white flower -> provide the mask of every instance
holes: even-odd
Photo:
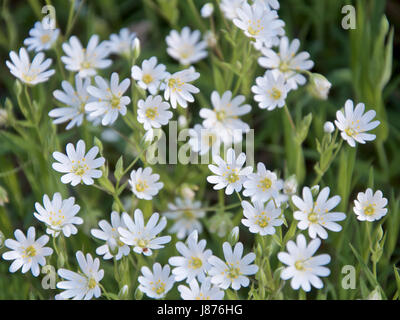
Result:
[[[159,88],[161,83],[168,75],[166,68],[164,64],[157,64],[157,57],[152,57],[147,60],[143,60],[141,69],[137,66],[133,66],[131,70],[131,74],[132,78],[136,80],[141,88],[145,90],[147,89],[152,95],[156,94]]]
[[[57,192],[53,196],[53,200],[49,199],[48,195],[43,196],[44,209],[41,204],[37,202],[35,204],[36,211],[34,215],[39,221],[44,222],[47,226],[46,232],[55,237],[62,231],[65,237],[69,237],[71,234],[75,235],[78,231],[75,225],[79,225],[83,223],[83,219],[76,216],[80,209],[79,205],[75,204],[75,198],[71,197],[65,200],[62,199],[61,194]]]
[[[201,155],[207,154],[211,148],[213,155],[220,152],[221,139],[219,135],[218,131],[213,128],[204,128],[201,124],[196,124],[193,129],[189,129],[188,134],[189,132],[190,138],[188,142],[191,148],[194,152],[198,152]]]
[[[207,272],[211,267],[207,260],[213,255],[210,249],[205,250],[206,244],[206,240],[202,240],[198,241],[198,234],[195,229],[187,238],[186,245],[182,242],[176,242],[176,248],[181,255],[172,257],[168,260],[169,264],[176,267],[171,271],[175,276],[175,281],[181,281],[186,279],[186,282],[189,283],[196,278],[201,282],[205,280]]]
[[[217,38],[216,34],[212,31],[211,30],[207,30],[204,35],[204,37],[203,37],[207,44],[207,46],[212,48],[216,46],[217,42]]]
[[[111,214],[111,224],[105,220],[101,220],[98,224],[101,229],[92,229],[91,233],[95,238],[106,241],[106,243],[96,249],[96,254],[102,255],[105,260],[113,258],[115,256],[115,260],[120,260],[123,256],[127,256],[130,252],[130,247],[121,241],[121,236],[118,230],[119,227],[126,228],[126,227],[118,212],[114,211]]]
[[[30,29],[29,33],[30,37],[26,38],[24,41],[24,45],[27,46],[28,51],[34,50],[37,52],[45,50],[49,50],[56,41],[59,35],[60,30],[55,28],[51,28],[51,21],[47,16],[41,22],[39,21],[34,24],[34,28]]]
[[[104,164],[105,160],[103,157],[95,159],[99,151],[98,146],[92,147],[85,155],[85,143],[83,140],[79,140],[75,149],[72,143],[68,143],[66,147],[66,155],[59,152],[53,152],[53,158],[57,161],[52,164],[53,169],[57,171],[66,174],[61,177],[61,181],[65,184],[71,183],[72,187],[82,182],[87,185],[90,185],[94,183],[93,178],[100,178],[102,174],[101,170],[95,170]]]
[[[138,122],[143,124],[145,131],[149,130],[152,128],[159,128],[163,125],[168,124],[168,121],[172,118],[173,114],[172,112],[167,110],[170,108],[170,103],[163,101],[161,95],[154,96],[149,96],[144,100],[139,100],[138,103],[137,118]]]
[[[239,28],[243,30],[246,36],[258,41],[269,43],[274,42],[279,36],[283,36],[285,33],[283,28],[285,24],[282,20],[279,19],[276,11],[272,10],[258,2],[250,6],[247,2],[243,2],[241,6],[236,11],[237,17],[233,19],[233,23]]]
[[[227,19],[232,20],[235,18],[237,18],[237,14],[236,10],[241,7],[245,0],[222,0],[220,4],[220,8],[224,15]]]
[[[327,120],[324,124],[323,129],[325,133],[329,133],[329,134],[334,132],[335,130],[334,124],[332,122],[328,121]]]
[[[143,169],[139,168],[136,170],[132,170],[130,177],[129,183],[131,187],[132,192],[136,195],[137,198],[141,199],[150,200],[163,188],[164,184],[161,182],[157,182],[160,178],[159,174],[152,174],[152,168],[148,167]]]
[[[200,92],[198,88],[189,83],[199,78],[200,73],[196,72],[194,68],[190,66],[190,68],[180,71],[166,77],[165,82],[165,87],[164,96],[165,100],[170,101],[173,109],[177,108],[177,104],[184,108],[188,107],[187,106],[187,102],[194,102],[194,98],[192,94],[196,94]]]
[[[376,113],[374,110],[369,110],[364,115],[365,106],[362,102],[356,105],[354,110],[353,100],[347,100],[345,104],[345,109],[344,113],[341,111],[337,111],[336,115],[337,119],[335,123],[337,127],[341,132],[342,137],[351,147],[355,147],[356,142],[363,144],[367,141],[372,141],[376,139],[376,135],[367,133],[367,131],[371,130],[377,127],[381,122],[377,120],[370,122],[375,117]]]
[[[182,285],[177,286],[180,293],[183,300],[222,300],[224,296],[224,292],[216,286],[212,286],[210,277],[208,277],[202,282],[200,287],[198,283],[195,279],[189,282],[189,287]]]
[[[110,59],[106,59],[109,54],[109,49],[106,42],[99,43],[99,39],[98,35],[92,35],[89,41],[86,49],[83,48],[81,43],[77,37],[73,36],[69,39],[69,43],[67,42],[62,45],[62,47],[66,55],[61,57],[61,59],[66,66],[65,67],[68,71],[79,72],[79,77],[90,77],[97,74],[97,69],[104,69],[111,65],[112,61]]]
[[[205,211],[201,209],[201,201],[194,201],[189,198],[183,198],[175,197],[175,203],[169,203],[168,206],[169,211],[163,213],[164,216],[175,221],[175,222],[169,230],[170,233],[177,233],[177,238],[182,239],[195,230],[201,233],[203,229],[202,225],[199,219],[205,217]]]
[[[262,236],[275,234],[275,227],[282,225],[283,221],[280,217],[281,213],[281,209],[276,207],[273,201],[269,201],[268,203],[264,204],[258,201],[254,202],[254,207],[247,201],[242,201],[243,213],[245,218],[241,220],[243,224],[249,228],[250,232],[254,233],[258,233]]]
[[[257,165],[257,173],[253,173],[248,175],[248,180],[245,181],[243,185],[245,189],[242,195],[250,197],[253,202],[258,201],[265,202],[272,198],[275,200],[279,197],[279,192],[283,187],[283,180],[277,179],[277,175],[269,170],[267,170],[264,164],[260,162]]]
[[[134,222],[132,219],[127,213],[122,213],[122,219],[126,226],[126,228],[120,227],[117,229],[121,236],[121,241],[127,245],[134,246],[133,251],[139,254],[143,253],[144,255],[148,256],[152,255],[152,250],[164,248],[164,244],[170,242],[171,236],[156,237],[166,226],[167,222],[165,216],[159,220],[159,213],[153,213],[145,227],[142,210],[136,209],[134,213]]]
[[[6,64],[12,74],[23,82],[29,85],[36,85],[36,84],[48,81],[51,76],[55,73],[55,69],[47,70],[51,66],[52,59],[49,58],[45,60],[45,56],[43,52],[39,52],[34,58],[31,64],[29,56],[25,48],[21,47],[19,51],[19,55],[12,50],[10,53],[11,62],[7,60]]]
[[[285,101],[288,93],[290,89],[289,85],[287,84],[283,75],[279,74],[275,77],[272,71],[267,70],[263,77],[256,77],[256,85],[252,86],[251,90],[255,95],[253,100],[257,101],[260,108],[263,109],[268,108],[266,109],[270,111],[275,109],[276,107],[281,108],[285,105]]]
[[[170,56],[175,59],[179,61],[180,64],[185,65],[189,65],[197,62],[205,58],[208,54],[206,50],[207,44],[206,42],[201,40],[201,34],[199,30],[194,30],[193,33],[189,27],[184,27],[179,34],[176,30],[172,30],[168,36],[166,37],[166,41],[168,46],[167,51]]]
[[[110,36],[110,40],[105,42],[108,47],[110,53],[125,55],[130,56],[128,55],[132,52],[135,47],[135,43],[136,35],[134,32],[131,33],[128,28],[122,28],[119,33],[120,34],[111,34]]]
[[[303,187],[303,199],[295,195],[292,198],[293,203],[299,210],[294,212],[294,219],[299,220],[298,227],[300,230],[304,230],[308,229],[309,236],[314,239],[318,236],[322,239],[327,239],[328,234],[325,228],[331,231],[338,232],[343,229],[336,221],[343,221],[347,216],[341,212],[329,212],[338,205],[341,200],[340,196],[335,196],[329,199],[330,188],[326,187],[321,190],[315,202],[312,193],[309,187]]]
[[[206,18],[210,17],[213,13],[214,9],[214,7],[212,3],[208,2],[202,7],[200,12],[202,17],[205,18]]]
[[[286,245],[288,252],[278,252],[278,259],[287,266],[281,273],[281,279],[286,280],[291,279],[291,286],[294,290],[298,290],[300,287],[307,292],[311,290],[311,285],[318,289],[323,288],[323,283],[319,277],[325,277],[330,274],[330,270],[322,265],[330,263],[330,256],[327,254],[323,254],[312,257],[321,245],[321,240],[317,238],[313,240],[307,245],[304,235],[300,234],[297,237],[297,243],[291,240]]]
[[[332,85],[331,84],[323,75],[315,73],[312,73],[310,77],[310,91],[313,96],[317,98],[322,100],[326,100],[328,97],[329,92]]]
[[[220,96],[217,91],[213,91],[211,95],[211,101],[214,109],[204,108],[200,109],[200,115],[203,119],[203,126],[206,128],[213,128],[219,135],[224,143],[229,144],[233,142],[236,143],[242,141],[242,135],[250,130],[249,126],[238,117],[245,115],[251,111],[251,106],[248,104],[242,105],[246,98],[241,95],[232,98],[232,91],[225,91],[221,97]]]
[[[85,110],[90,113],[90,116],[95,117],[102,116],[102,125],[109,125],[114,123],[118,117],[119,114],[126,115],[127,111],[126,105],[128,105],[131,101],[130,96],[123,96],[123,95],[130,85],[130,79],[125,79],[119,84],[119,75],[114,71],[111,76],[111,81],[109,82],[99,76],[95,77],[96,86],[89,86],[86,91],[93,97],[97,99],[92,102],[88,102],[85,107]]]
[[[65,299],[73,298],[75,300],[91,300],[93,297],[98,298],[101,294],[101,289],[98,283],[104,278],[104,270],[99,270],[100,264],[100,260],[97,258],[93,259],[91,255],[87,253],[86,260],[84,254],[80,251],[76,252],[76,256],[81,272],[78,273],[62,268],[58,270],[58,275],[66,280],[57,283],[57,288],[66,290],[59,294],[60,298]]]
[[[216,285],[225,290],[230,286],[235,290],[239,290],[241,286],[246,287],[249,285],[249,278],[246,276],[252,275],[258,272],[258,266],[254,264],[250,264],[255,260],[256,255],[253,253],[249,253],[242,258],[243,250],[243,244],[240,242],[237,243],[232,252],[232,248],[228,242],[223,242],[223,251],[226,262],[215,256],[210,257],[208,261],[212,266],[209,272],[212,278],[211,282]]]
[[[300,42],[298,39],[294,39],[289,45],[288,37],[282,37],[279,46],[279,53],[277,53],[273,50],[268,48],[262,48],[261,51],[264,56],[258,59],[258,63],[263,67],[267,69],[272,69],[275,76],[282,74],[290,88],[294,90],[298,89],[298,85],[304,85],[306,82],[306,78],[299,72],[311,69],[314,64],[311,60],[308,60],[310,56],[308,52],[301,52],[296,54],[300,46]]]
[[[22,273],[26,273],[27,271],[31,270],[33,276],[37,277],[40,273],[40,269],[39,265],[43,266],[47,263],[45,257],[49,256],[53,253],[53,249],[45,246],[49,240],[49,236],[44,235],[35,240],[35,227],[30,227],[27,232],[27,236],[19,229],[15,230],[14,235],[16,240],[10,239],[5,240],[4,245],[13,251],[3,252],[2,258],[6,260],[14,260],[9,269],[12,274],[22,267]]]
[[[243,184],[249,174],[252,173],[253,168],[249,166],[242,169],[242,167],[246,160],[246,155],[242,151],[236,159],[234,150],[231,148],[227,150],[226,161],[224,161],[219,155],[214,155],[213,159],[217,166],[211,164],[207,167],[216,175],[208,176],[206,180],[210,183],[215,184],[214,189],[217,190],[221,189],[226,188],[225,193],[228,195],[232,194],[235,191],[240,192]]]
[[[80,126],[83,121],[85,113],[85,106],[88,102],[93,101],[93,98],[90,98],[88,92],[87,94],[87,89],[90,84],[90,78],[83,79],[77,75],[75,77],[75,83],[76,89],[67,81],[62,81],[61,85],[64,90],[55,90],[52,95],[59,101],[69,107],[56,108],[50,111],[48,115],[53,118],[55,118],[52,123],[58,124],[70,121],[66,127],[66,131],[76,126]]]
[[[171,289],[174,283],[174,276],[170,274],[170,266],[166,264],[163,268],[158,262],[153,265],[153,273],[149,268],[145,266],[141,268],[142,276],[137,277],[140,284],[138,288],[150,298],[159,299],[163,298]]]
[[[386,206],[388,202],[386,198],[384,198],[382,192],[379,190],[374,193],[372,189],[368,188],[365,193],[361,192],[357,194],[357,200],[354,200],[354,205],[353,210],[357,216],[357,219],[361,221],[373,221],[381,219],[382,217],[386,215],[388,210],[385,206]]]

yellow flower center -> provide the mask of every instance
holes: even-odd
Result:
[[[232,264],[227,271],[227,277],[230,279],[237,279],[242,273],[240,272],[240,268],[236,267],[235,268]]]
[[[202,265],[202,260],[200,258],[196,257],[191,257],[191,260],[189,262],[189,268],[195,269],[199,269]]]
[[[139,192],[143,192],[144,191],[148,188],[148,183],[147,185],[146,181],[139,180],[136,184],[135,186],[137,191]]]
[[[195,300],[210,300],[210,296],[206,296],[202,293],[200,292],[198,296],[196,296]]]
[[[311,212],[308,216],[308,220],[312,223],[317,223],[318,221],[318,214],[314,212]]]
[[[253,37],[258,35],[264,28],[265,27],[262,27],[260,23],[261,22],[259,19],[255,21],[249,21],[249,23],[251,23],[248,28],[248,30],[247,30],[250,35],[253,36]]]
[[[29,75],[24,75],[22,76],[25,81],[25,82],[29,83],[35,80],[36,78],[36,77],[34,74],[33,76]]]
[[[119,239],[116,240],[118,246],[121,247],[123,247],[125,244]]]
[[[286,61],[282,61],[279,66],[280,71],[285,72],[289,71],[290,69],[290,68],[287,62]]]
[[[90,289],[94,289],[97,285],[97,283],[95,279],[94,278],[90,278],[88,282],[88,288]]]
[[[194,49],[192,45],[185,44],[185,45],[181,47],[180,52],[180,54],[181,58],[186,59],[193,55]]]
[[[72,173],[76,174],[77,175],[82,177],[86,172],[90,168],[85,164],[81,164],[79,160],[78,163],[79,164],[72,166]]]
[[[264,228],[268,226],[270,219],[270,218],[265,216],[265,212],[263,212],[259,215],[256,215],[257,221],[256,219],[256,224],[260,226],[262,228]]]
[[[183,212],[183,216],[187,219],[191,220],[195,218],[195,217],[194,213],[190,210],[184,210]]]
[[[34,246],[32,245],[30,246],[28,246],[24,251],[23,257],[32,257],[36,256],[37,252]]]
[[[229,183],[234,183],[238,181],[239,179],[239,175],[237,174],[237,170],[235,169],[236,170],[231,170],[233,171],[229,173],[227,179]]]
[[[157,107],[153,107],[155,108],[148,108],[145,113],[146,117],[152,120],[154,120],[158,114]]]
[[[374,214],[375,212],[374,204],[370,204],[364,208],[364,214],[368,216],[370,216]]]
[[[45,35],[42,35],[40,39],[43,44],[47,43],[50,39],[50,36],[47,34],[43,34]]]
[[[272,184],[271,178],[270,180],[268,177],[265,177],[265,178],[261,180],[258,186],[259,187],[263,190],[261,191],[265,191],[271,188]]]
[[[137,243],[138,246],[142,248],[147,248],[149,243],[149,241],[144,239],[140,239]]]
[[[163,294],[165,292],[165,288],[166,284],[160,280],[158,280],[153,287],[152,290],[158,294],[159,295]],[[153,284],[152,281],[151,284]]]
[[[346,134],[351,137],[357,134],[357,132],[352,128],[346,128],[345,131]]]
[[[220,111],[216,111],[216,116],[217,120],[222,121],[226,118],[226,112],[223,110],[218,110]]]
[[[65,217],[60,209],[59,211],[58,209],[58,213],[56,213],[52,211],[49,212],[49,220],[50,224],[54,227],[58,227],[64,222],[65,218]]]
[[[87,69],[91,68],[91,63],[88,61],[83,61],[81,64],[81,68],[83,69]]]
[[[296,269],[300,271],[304,271],[305,269],[304,265],[304,261],[303,260],[300,260],[296,261],[294,265]]]
[[[281,98],[282,94],[280,90],[274,87],[273,89],[272,87],[271,94],[270,92],[272,98],[275,100],[279,100]]]
[[[111,107],[114,109],[120,109],[120,98],[116,96],[113,96],[111,100]]]
[[[153,82],[153,77],[149,74],[145,74],[142,76],[142,80],[145,84],[149,84],[149,83]]]

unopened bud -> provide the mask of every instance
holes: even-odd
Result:
[[[235,227],[234,227],[230,233],[229,237],[228,238],[229,243],[233,246],[238,242],[239,238],[239,227],[237,226]]]
[[[335,131],[335,128],[333,123],[329,121],[327,121],[326,123],[325,121],[323,128],[325,133],[331,134],[332,133]]]
[[[201,9],[201,15],[203,18],[207,18],[209,17],[213,14],[214,8],[213,4],[211,3],[206,3]]]
[[[4,206],[5,204],[9,202],[8,194],[6,190],[1,186],[0,187],[0,206]]]
[[[309,88],[308,86],[310,92],[314,97],[318,99],[325,100],[329,97],[328,96],[331,86],[331,84],[323,75],[315,73],[312,73],[310,77],[310,83]]]
[[[129,288],[128,285],[124,285],[121,289],[118,294],[118,297],[121,299],[127,299],[128,297],[129,292]]]
[[[320,188],[320,186],[318,185],[314,185],[316,186],[312,186],[311,189],[311,190],[313,197],[316,197],[318,195]]]
[[[286,179],[284,183],[283,192],[287,195],[292,195],[296,193],[297,191],[298,183],[295,175],[293,175]]]

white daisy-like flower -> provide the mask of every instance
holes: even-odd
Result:
[[[287,84],[283,75],[279,74],[275,77],[272,71],[267,70],[264,76],[256,78],[256,85],[252,86],[251,90],[254,94],[254,100],[258,102],[259,107],[262,109],[266,109],[269,111],[274,110],[276,107],[281,108],[285,105],[286,98],[288,93],[290,89],[289,85]]]
[[[59,152],[53,152],[53,158],[57,161],[52,164],[53,169],[57,171],[65,174],[61,177],[61,181],[65,184],[71,183],[72,187],[82,182],[87,185],[90,185],[94,183],[93,178],[100,178],[102,175],[102,171],[97,169],[105,163],[104,157],[96,158],[99,151],[98,146],[92,147],[85,155],[85,143],[83,140],[79,140],[76,147],[76,149],[72,143],[68,143],[66,147],[66,155]]]
[[[31,64],[28,53],[24,47],[21,47],[18,54],[12,50],[10,53],[11,62],[7,59],[6,64],[12,74],[23,82],[29,85],[36,85],[36,84],[48,81],[51,76],[55,73],[55,69],[47,70],[50,66],[52,62],[52,58],[47,58],[45,61],[45,56],[43,52],[39,52],[33,59]]]
[[[54,237],[58,236],[61,231],[66,238],[71,235],[75,235],[78,231],[75,225],[79,225],[83,223],[83,219],[76,216],[80,209],[79,205],[75,204],[75,198],[71,197],[65,200],[62,199],[61,194],[57,192],[53,196],[52,200],[49,199],[48,195],[43,195],[43,200],[44,208],[40,203],[36,202],[35,205],[36,211],[34,215],[39,221],[44,222],[47,226],[46,232]]]
[[[126,228],[125,224],[121,218],[118,212],[114,211],[111,214],[111,224],[105,220],[101,220],[98,224],[101,229],[92,229],[91,232],[92,236],[98,239],[105,241],[106,243],[96,249],[96,254],[102,255],[105,260],[111,259],[115,256],[115,260],[120,260],[123,256],[127,256],[130,252],[130,247],[121,241],[121,236],[118,230],[119,227]]]
[[[14,235],[16,240],[10,239],[5,240],[4,245],[12,251],[3,252],[2,258],[5,260],[14,260],[10,266],[9,270],[12,274],[22,267],[22,273],[27,273],[30,269],[33,276],[37,277],[41,271],[39,266],[43,266],[47,263],[45,257],[49,256],[53,253],[53,249],[44,246],[49,242],[49,236],[44,235],[35,240],[36,233],[34,227],[30,227],[27,232],[27,236],[19,229],[15,230]]]
[[[242,201],[243,213],[245,218],[241,220],[243,224],[248,227],[250,232],[254,233],[258,233],[262,236],[275,234],[275,227],[279,226],[283,224],[282,218],[280,218],[281,214],[281,209],[276,207],[273,201],[269,201],[269,202],[265,204],[259,201],[253,202],[254,206],[247,201]]]
[[[75,126],[79,126],[83,123],[85,112],[85,106],[88,102],[93,101],[93,97],[92,99],[87,92],[87,89],[90,84],[90,78],[83,79],[77,75],[75,77],[75,85],[76,89],[67,81],[62,81],[61,85],[64,90],[55,90],[52,95],[60,102],[68,106],[69,107],[64,107],[56,108],[50,111],[48,115],[53,118],[56,118],[53,121],[54,124],[58,124],[66,122],[69,122],[65,129],[68,130]]]
[[[296,242],[289,240],[286,246],[288,252],[278,252],[278,259],[287,266],[281,273],[281,279],[286,280],[291,279],[291,286],[294,290],[298,290],[300,287],[307,292],[311,290],[311,285],[318,289],[323,288],[323,283],[319,277],[325,277],[330,274],[330,270],[323,266],[330,262],[330,256],[327,254],[323,254],[315,256],[314,255],[320,246],[321,242],[319,238],[313,240],[307,245],[304,235],[298,234]]]
[[[209,248],[205,250],[206,244],[206,240],[202,240],[198,241],[198,234],[196,230],[187,237],[186,245],[182,242],[176,242],[176,248],[181,255],[172,257],[168,260],[169,264],[176,267],[171,271],[175,276],[175,281],[182,281],[186,279],[186,282],[189,283],[196,278],[201,282],[205,280],[207,273],[211,266],[208,262],[208,259],[212,256],[212,252]]]
[[[179,105],[184,108],[187,108],[187,102],[194,102],[194,98],[192,94],[196,94],[200,92],[198,88],[189,83],[200,77],[200,73],[195,71],[194,67],[190,67],[190,68],[180,71],[166,77],[164,81],[164,100],[170,101],[172,108],[176,109],[178,104]]]
[[[225,290],[230,286],[235,290],[239,290],[241,286],[247,287],[250,281],[247,276],[256,274],[258,271],[258,266],[251,263],[255,260],[256,256],[254,253],[249,253],[243,257],[243,245],[241,242],[237,242],[233,250],[231,246],[228,242],[223,242],[223,250],[225,261],[215,256],[210,257],[208,261],[212,266],[209,272],[211,277],[211,282],[216,285]]]
[[[63,43],[62,47],[66,55],[61,57],[66,69],[75,72],[79,72],[79,76],[83,78],[93,76],[97,74],[97,69],[103,69],[109,67],[113,61],[107,58],[109,54],[109,49],[106,42],[99,43],[99,35],[92,35],[89,41],[86,49],[82,47],[80,40],[76,36],[72,36],[69,40],[69,42]]]
[[[201,209],[201,201],[194,201],[189,198],[180,198],[175,198],[175,203],[169,203],[168,206],[169,211],[163,213],[164,216],[170,219],[175,221],[171,228],[169,230],[170,233],[176,233],[179,240],[184,238],[195,230],[197,230],[200,234],[203,230],[202,223],[198,220],[205,217],[205,211]]]
[[[282,74],[291,90],[296,90],[299,85],[304,85],[306,82],[306,78],[301,73],[301,71],[310,70],[314,65],[313,61],[309,60],[310,54],[304,51],[297,54],[297,52],[300,46],[300,41],[296,38],[290,43],[288,37],[282,37],[279,44],[279,51],[278,53],[271,49],[267,48],[262,48],[261,51],[263,56],[258,59],[258,63],[263,67],[267,69],[272,69],[275,77]]]
[[[308,229],[309,236],[312,238],[320,237],[322,239],[327,239],[328,235],[326,229],[331,231],[338,232],[342,230],[342,227],[335,221],[343,221],[347,216],[341,212],[332,212],[330,211],[339,204],[341,200],[340,196],[335,196],[328,199],[330,191],[330,187],[325,187],[320,191],[316,201],[314,201],[311,189],[308,187],[303,187],[303,199],[295,195],[292,197],[292,201],[299,210],[294,212],[294,219],[299,220],[298,227],[300,230],[304,230]]]
[[[237,12],[236,10],[242,6],[242,4],[247,0],[222,0],[220,3],[220,8],[224,15],[227,19],[232,20],[238,17]]]
[[[233,23],[239,28],[243,30],[246,36],[258,41],[269,43],[275,42],[278,37],[282,36],[286,33],[283,28],[285,24],[282,20],[280,20],[276,11],[270,9],[261,3],[257,2],[250,6],[247,2],[243,2],[241,6],[236,11],[237,17],[233,19]]]
[[[84,255],[80,250],[76,254],[76,258],[78,262],[81,272],[78,273],[62,268],[58,270],[58,275],[66,280],[57,283],[57,288],[66,290],[59,294],[59,297],[63,299],[84,300],[91,300],[93,297],[98,298],[101,294],[101,289],[99,285],[104,276],[104,270],[100,269],[100,260],[97,258],[93,259],[91,255],[87,253],[86,260]]]
[[[188,142],[190,146],[193,151],[198,153],[201,155],[205,155],[211,150],[213,155],[220,153],[221,140],[219,132],[213,128],[206,128],[199,124],[197,124],[188,131],[190,138]]]
[[[209,169],[216,175],[208,176],[206,180],[210,183],[215,184],[214,189],[217,190],[221,189],[226,188],[225,193],[228,195],[232,194],[234,191],[239,192],[241,191],[244,182],[247,178],[248,175],[252,173],[253,168],[249,166],[242,169],[243,165],[246,160],[246,156],[243,152],[236,158],[234,149],[230,148],[227,152],[225,161],[218,155],[214,155],[213,159],[217,166],[212,164],[208,165]]]
[[[229,144],[233,142],[237,143],[242,141],[242,135],[250,130],[250,128],[247,123],[243,122],[239,117],[251,112],[251,106],[248,104],[243,104],[245,97],[241,95],[239,95],[233,98],[231,91],[225,91],[221,97],[216,90],[211,93],[211,100],[213,109],[203,108],[200,111],[200,117],[204,119],[202,124],[206,128],[213,128],[219,135],[224,143]]]
[[[375,117],[376,113],[374,110],[369,110],[364,115],[365,105],[362,103],[358,103],[354,109],[353,101],[349,99],[345,103],[345,108],[344,113],[339,110],[336,114],[337,120],[334,121],[337,127],[341,132],[342,137],[351,147],[355,147],[356,142],[364,144],[368,141],[373,141],[377,136],[366,132],[377,127],[381,122],[377,120],[370,122]]]
[[[155,96],[149,96],[144,100],[139,100],[138,103],[137,118],[138,122],[143,124],[145,131],[149,130],[152,128],[159,128],[163,125],[166,125],[172,117],[173,113],[167,110],[170,108],[170,104],[164,101],[160,95]]]
[[[135,38],[136,40],[136,33],[132,32],[130,32],[128,28],[122,28],[119,33],[120,34],[111,34],[110,36],[110,40],[106,41],[105,42],[108,48],[110,53],[125,55],[129,56],[130,54],[134,49],[136,45]]]
[[[174,283],[174,276],[170,274],[170,266],[166,264],[163,268],[158,262],[153,265],[153,273],[149,268],[145,266],[141,268],[142,276],[137,277],[140,284],[138,288],[150,298],[159,299],[163,298],[171,289]]]
[[[154,95],[158,92],[161,82],[169,75],[166,71],[166,66],[163,64],[157,64],[157,57],[152,57],[147,60],[143,60],[141,68],[137,66],[133,66],[131,70],[131,75],[133,79],[135,79],[140,87],[145,90],[147,89],[150,93],[150,94]]]
[[[166,38],[166,42],[168,46],[167,51],[170,56],[175,59],[179,61],[180,64],[185,65],[189,65],[197,62],[205,58],[208,54],[206,50],[207,46],[207,43],[201,39],[201,34],[199,30],[194,30],[193,33],[189,27],[184,27],[179,34],[179,32],[173,29]]]
[[[379,190],[374,193],[372,189],[368,188],[365,193],[361,192],[357,194],[357,200],[354,200],[354,205],[353,210],[356,215],[358,220],[363,221],[373,221],[381,219],[385,214],[386,216],[388,209],[384,207],[387,205],[388,201],[387,199],[383,197],[383,193]]]
[[[160,177],[157,173],[152,174],[152,168],[148,167],[146,168],[139,168],[136,170],[132,170],[130,177],[129,183],[131,187],[132,192],[136,195],[137,198],[141,199],[150,200],[163,188],[164,184],[158,181]]]
[[[30,37],[26,38],[24,41],[24,45],[27,46],[28,51],[34,50],[38,52],[46,50],[49,50],[56,41],[59,35],[60,31],[58,28],[51,28],[51,21],[49,17],[45,17],[41,22],[39,21],[35,23],[33,28],[29,32]]]
[[[283,181],[277,178],[277,175],[269,170],[268,171],[263,163],[259,162],[257,165],[257,173],[253,173],[249,175],[247,180],[243,184],[244,188],[243,195],[246,196],[251,197],[251,201],[255,202],[256,201],[265,202],[272,198],[275,200],[278,198],[280,190],[284,189],[283,188]]]
[[[146,226],[144,223],[143,214],[140,209],[136,209],[134,213],[134,222],[132,219],[127,213],[122,213],[122,219],[127,228],[121,227],[118,228],[118,232],[120,233],[122,242],[130,246],[134,246],[133,251],[139,254],[143,254],[147,256],[152,255],[152,250],[164,248],[164,244],[165,244],[171,241],[171,236],[156,237],[166,226],[167,222],[165,217],[162,217],[159,222],[159,213],[153,213]]]
[[[130,96],[123,96],[123,95],[130,85],[130,79],[125,79],[119,84],[119,75],[114,71],[111,76],[111,80],[109,82],[100,76],[95,77],[96,86],[89,86],[86,91],[93,97],[95,101],[89,102],[85,105],[85,110],[89,113],[91,117],[102,117],[102,124],[104,126],[113,124],[117,119],[119,114],[126,115],[127,111],[126,105],[128,105],[131,101]]]
[[[211,284],[211,278],[207,277],[200,285],[195,279],[189,282],[189,287],[182,285],[177,286],[183,300],[222,300],[224,296],[224,291],[218,287]]]

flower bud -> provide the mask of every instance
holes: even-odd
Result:
[[[311,187],[311,190],[313,197],[317,197],[318,193],[319,193],[320,187],[319,185],[315,185]]]
[[[128,297],[129,292],[129,288],[128,285],[124,285],[120,290],[118,294],[118,297],[121,299],[127,299]]]
[[[194,193],[193,189],[197,189],[190,186],[187,184],[183,184],[181,189],[180,191],[183,198],[193,200],[195,196],[195,191]]]
[[[229,235],[228,240],[231,245],[232,246],[233,246],[238,242],[239,238],[239,227],[237,226],[233,228]]]
[[[297,191],[298,183],[295,175],[293,175],[286,179],[284,183],[283,192],[287,195],[292,195],[296,193]]]
[[[141,47],[139,38],[136,37],[133,41],[133,58],[132,65],[134,65],[137,59],[140,55],[141,51]]]
[[[335,128],[333,123],[329,121],[327,121],[326,123],[325,121],[323,128],[325,133],[331,134],[332,133],[335,131]]]
[[[329,91],[331,87],[331,84],[323,75],[315,73],[312,73],[310,77],[310,83],[309,88],[308,86],[310,92],[314,97],[318,99],[325,100],[328,98]]]
[[[367,296],[367,300],[382,300],[382,296],[378,287],[377,287]]]
[[[217,43],[217,39],[215,34],[210,30],[208,30],[204,35],[204,39],[207,43],[208,47],[212,47],[211,48],[215,47]]]
[[[181,115],[178,118],[178,127],[181,129],[186,128],[188,124],[188,121],[186,117],[187,116]]]
[[[210,3],[207,3],[202,7],[200,13],[201,11],[201,15],[203,18],[207,18],[209,17],[213,14],[214,8],[213,4],[209,2]]]
[[[0,109],[0,127],[5,127],[7,125],[8,119],[8,114],[6,110],[4,109]]]
[[[143,296],[143,292],[138,288],[140,287],[138,287],[135,292],[135,300],[142,300]]]
[[[5,240],[5,237],[3,233],[2,232],[1,230],[0,233],[0,248],[2,248],[4,244]]]

